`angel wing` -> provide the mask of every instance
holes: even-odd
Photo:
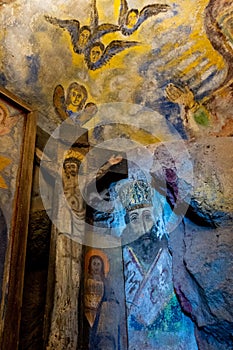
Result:
[[[79,21],[74,19],[70,20],[64,20],[53,17],[47,16],[45,16],[45,19],[50,23],[54,25],[58,25],[59,27],[68,31],[70,35],[73,48],[74,52],[78,53],[82,53],[83,51],[83,49],[79,46],[78,45],[78,41],[80,33],[80,23]]]
[[[92,0],[91,8],[90,21],[90,25],[91,31],[93,31],[97,28],[99,21],[99,17],[97,8],[96,4],[96,0]]]
[[[133,41],[128,41],[114,40],[106,47],[102,55],[98,61],[94,62],[94,63],[90,61],[90,50],[89,53],[85,58],[86,64],[87,62],[88,69],[93,70],[99,69],[109,61],[110,61],[112,57],[119,53],[128,48],[130,48],[139,44],[139,42]]]
[[[149,18],[158,14],[162,12],[166,12],[169,10],[170,6],[166,4],[152,4],[146,6],[140,11],[138,19],[136,23],[132,28],[128,28],[126,23],[126,21],[122,27],[121,32],[122,30],[122,34],[128,36],[134,33],[141,25],[144,22]]]
[[[91,36],[90,42],[93,43],[98,40],[103,36],[109,33],[115,32],[120,30],[120,27],[117,25],[106,23],[99,25],[93,32]]]
[[[170,7],[169,5],[165,4],[151,4],[153,5],[148,5],[143,8],[140,12],[139,16],[139,20],[143,22],[140,23],[142,23],[147,19],[150,17],[154,16],[160,13],[161,12],[167,12]]]
[[[56,112],[59,118],[63,121],[69,117],[68,113],[66,111],[65,95],[63,86],[61,85],[57,85],[54,90],[53,97],[53,104]]]
[[[91,11],[90,22],[91,36],[89,40],[88,46],[100,39],[103,36],[109,33],[115,32],[120,30],[119,26],[112,24],[106,23],[99,25],[99,19],[98,10],[96,4],[96,0],[92,0]]]
[[[120,26],[125,24],[126,22],[127,15],[129,8],[128,9],[128,4],[126,0],[121,0],[120,10],[119,14],[118,23]]]

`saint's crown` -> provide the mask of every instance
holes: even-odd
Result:
[[[119,191],[119,197],[122,204],[127,211],[133,210],[144,207],[152,206],[152,190],[150,186],[149,186],[147,182],[140,180],[133,180],[135,181],[130,181],[126,182],[120,186]]]

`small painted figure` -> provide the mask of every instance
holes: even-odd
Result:
[[[70,116],[71,116],[84,108],[85,103],[87,99],[88,95],[86,88],[82,85],[79,84],[75,82],[71,84],[70,84],[67,91],[66,105],[66,109],[69,115]]]
[[[85,207],[78,183],[78,175],[79,167],[81,163],[83,157],[81,153],[76,152],[71,149],[67,154],[63,164],[63,176],[62,178],[65,197],[70,210],[80,219],[83,220],[85,217]]]
[[[85,55],[85,61],[89,70],[94,70],[101,68],[104,65],[111,60],[112,57],[128,48],[129,48],[133,47],[139,44],[139,42],[133,41],[112,40],[105,48],[104,43],[100,42],[95,42],[86,50]]]
[[[92,350],[101,349],[115,349],[118,341],[118,337],[117,333],[118,329],[118,321],[119,316],[118,303],[113,290],[110,285],[107,275],[109,271],[109,263],[107,255],[101,250],[93,249],[86,254],[85,263],[87,271],[84,280],[84,314],[88,323],[85,327],[85,333],[89,328],[89,334],[85,334],[88,339],[88,349]],[[115,322],[111,322],[114,318]]]
[[[85,315],[91,327],[93,327],[94,322],[96,318],[96,315],[104,294],[104,266],[103,261],[101,257],[96,255],[94,255],[89,259],[88,274],[85,284],[85,302],[84,300],[85,308]]]
[[[58,25],[59,27],[68,31],[70,35],[73,48],[74,52],[78,54],[83,54],[88,47],[90,45],[94,42],[98,40],[103,36],[109,33],[119,31],[119,26],[117,25],[106,23],[99,25],[99,18],[96,4],[96,0],[92,0],[91,12],[90,19],[90,25],[85,25],[81,27],[79,20],[73,19],[69,19],[63,20],[55,17],[45,16],[45,19],[50,23],[54,25]]]
[[[130,9],[128,8],[128,4],[126,0],[121,0],[121,3],[119,17],[118,21],[121,31],[123,35],[128,36],[134,33],[141,25],[144,22],[149,18],[153,16],[155,16],[162,12],[166,12],[169,10],[170,6],[165,4],[153,4],[145,6],[140,12],[138,9]]]
[[[53,102],[55,110],[60,120],[63,121],[70,117],[73,121],[77,123],[81,126],[95,115],[97,111],[97,106],[93,102],[89,102],[85,104],[88,97],[88,93],[86,87],[76,82],[72,82],[69,86],[67,90],[67,97],[65,97],[65,93],[64,89],[62,85],[57,85],[54,91],[53,98]]]

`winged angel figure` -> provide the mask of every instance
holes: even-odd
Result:
[[[67,30],[69,32],[74,52],[78,54],[83,54],[85,58],[85,62],[90,70],[95,70],[101,67],[109,61],[113,56],[127,48],[129,48],[139,43],[134,42],[128,42],[117,40],[112,41],[106,48],[100,41],[99,43],[100,38],[109,33],[120,31],[120,26],[118,25],[108,23],[100,24],[99,26],[99,19],[98,12],[96,4],[96,0],[93,0],[91,8],[90,24],[88,27],[87,25],[81,26],[79,20],[75,19],[67,19],[65,20],[56,18],[56,17],[45,16],[45,18],[50,24],[57,25],[63,29]]]
[[[85,53],[85,61],[87,65],[90,70],[95,70],[101,67],[107,63],[112,57],[126,49],[134,46],[139,44],[138,42],[134,41],[127,41],[115,40],[113,41],[112,41],[105,47],[103,43],[101,42],[96,42],[91,45]]]
[[[88,27],[87,25],[81,26],[79,20],[75,19],[66,19],[68,20],[59,19],[55,17],[45,16],[45,19],[53,25],[57,25],[63,29],[67,30],[69,32],[74,52],[78,54],[83,54],[88,47],[94,42],[98,40],[103,36],[109,33],[119,31],[119,26],[117,25],[106,23],[99,25],[99,19],[98,12],[96,4],[96,0],[93,0],[91,8],[90,24]]]
[[[122,35],[128,36],[134,33],[141,25],[144,22],[149,18],[158,14],[162,12],[167,12],[170,7],[169,5],[163,4],[158,4],[158,3],[145,6],[142,10],[134,9],[129,9],[128,4],[126,0],[121,0],[121,3],[119,16],[118,21]]]

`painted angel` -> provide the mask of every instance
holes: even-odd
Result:
[[[3,135],[10,133],[10,132],[14,126],[18,121],[20,116],[13,116],[11,117],[8,109],[5,104],[1,103],[0,104],[0,136]]]
[[[57,85],[54,90],[53,97],[53,104],[56,112],[60,120],[63,121],[70,117],[73,121],[81,126],[84,124],[96,114],[97,110],[97,106],[92,102],[86,103],[88,97],[88,93],[85,87],[76,82],[72,82],[69,86],[67,90],[66,97],[64,89],[62,85]]]
[[[55,17],[45,16],[45,18],[50,24],[57,25],[63,29],[68,31],[70,35],[73,48],[74,52],[78,54],[83,54],[88,47],[94,42],[98,40],[103,36],[109,33],[115,32],[120,30],[119,26],[112,24],[108,23],[104,23],[99,25],[99,19],[98,12],[96,4],[96,0],[93,0],[92,2],[90,20],[90,26],[86,25],[82,26],[80,25],[80,21],[76,19],[59,19]]]
[[[105,47],[103,43],[101,42],[96,42],[92,44],[85,54],[85,61],[89,70],[95,70],[100,68],[104,65],[111,60],[112,57],[126,49],[133,47],[139,44],[138,42],[134,41],[127,41],[115,40],[113,41],[112,41]]]
[[[119,16],[118,21],[122,35],[128,36],[134,33],[141,25],[143,23],[149,18],[158,14],[162,12],[167,12],[170,7],[169,5],[163,4],[154,4],[148,5],[142,8],[142,10],[134,9],[129,9],[128,4],[126,0],[121,0],[121,3]]]

